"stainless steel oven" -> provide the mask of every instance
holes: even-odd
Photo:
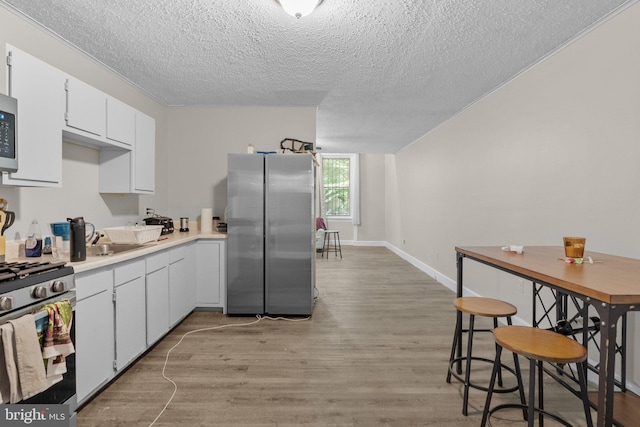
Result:
[[[69,332],[72,342],[75,342],[75,285],[73,268],[62,262],[5,262],[0,264],[0,325],[29,313],[33,314],[36,322],[47,319],[47,312],[43,309],[44,305],[68,299],[73,309],[73,318]],[[63,404],[68,406],[68,418],[70,426],[75,426],[75,413],[77,408],[76,385],[75,354],[71,354],[66,357],[67,371],[61,380],[46,390],[30,398],[14,403],[24,404],[42,405]]]

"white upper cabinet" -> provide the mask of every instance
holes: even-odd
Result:
[[[64,141],[99,149],[118,149],[131,150],[135,134],[135,110],[127,105],[113,98],[93,87],[73,77],[68,77],[66,84],[66,125],[63,130]]]
[[[110,140],[120,142],[131,146],[135,143],[136,129],[136,110],[114,98],[107,97],[106,102],[106,138]]]
[[[12,46],[7,44],[7,93],[18,100],[17,139],[18,171],[14,173],[0,172],[0,185],[58,187],[62,186],[62,140],[100,150],[98,191],[104,193],[122,193],[155,194],[155,120],[126,104]]]
[[[148,193],[153,194],[155,191],[155,119],[140,112],[136,112],[136,123],[134,159],[132,165],[134,178],[132,191],[138,193]]]
[[[104,137],[106,130],[106,94],[96,89],[77,79],[69,77],[67,81],[67,102],[66,123],[68,127],[80,130],[100,137]]]
[[[2,184],[24,186],[61,187],[62,163],[62,153],[61,130],[64,124],[65,100],[65,75],[59,70],[7,44],[8,83],[7,93],[18,100],[17,135],[18,171],[14,173],[2,173]]]
[[[100,156],[99,179],[99,193],[108,193],[154,194],[155,188],[155,119],[135,110],[135,139],[133,150],[129,151],[101,149]]]

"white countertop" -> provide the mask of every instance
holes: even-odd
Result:
[[[147,243],[144,247],[116,254],[105,256],[87,256],[87,260],[80,262],[68,262],[68,264],[74,268],[75,273],[79,273],[145,256],[156,252],[197,240],[226,240],[226,233],[213,232],[209,233],[202,233],[198,231],[180,232],[176,232],[162,236],[158,241]],[[11,259],[7,261],[29,261],[36,262],[57,261],[50,255],[43,255],[42,257],[36,258],[25,258]]]

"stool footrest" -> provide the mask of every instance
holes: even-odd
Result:
[[[454,377],[459,381],[464,384],[465,382],[464,377],[460,374],[457,373],[454,364],[466,360],[466,355],[452,360],[449,366],[449,371],[453,377]],[[512,392],[518,390],[518,385],[516,384],[515,386],[508,388],[494,388],[493,393],[507,393]],[[486,358],[473,356],[470,360],[489,363],[493,365],[495,361]],[[483,386],[473,383],[470,380],[468,386],[482,391],[488,391],[488,386]],[[506,365],[501,363],[501,368],[511,373],[515,376],[517,375],[514,369]]]
[[[487,422],[490,427],[491,425],[491,418],[492,414],[498,411],[508,409],[519,409],[523,411],[523,415],[525,420],[527,419],[526,415],[529,408],[527,405],[519,404],[502,404],[492,408],[489,412]],[[548,417],[567,427],[573,427],[573,425],[569,423],[565,420],[557,415],[536,407],[534,410],[535,413],[541,414],[545,417]]]

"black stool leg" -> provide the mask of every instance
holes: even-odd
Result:
[[[498,377],[497,379],[499,387],[503,387],[503,381],[502,372],[502,368],[500,368],[498,372]],[[498,322],[497,318],[494,317],[493,320],[493,324],[495,330],[498,326]],[[497,350],[498,343],[495,344]]]
[[[528,399],[529,397],[528,418],[528,427],[533,427],[534,421],[534,417],[535,411],[534,413],[535,405],[534,407],[535,397],[535,390],[536,384],[535,380],[536,364],[536,360],[530,359],[529,370],[530,368],[529,383],[529,394]]]
[[[588,396],[586,377],[587,364],[586,361],[581,363],[577,364],[578,375],[583,403],[587,425],[587,427],[593,427],[593,423],[591,415],[590,406]]]
[[[456,351],[459,344],[458,339],[461,335],[462,331],[462,314],[459,312],[457,312],[455,329],[453,341],[449,363],[449,368],[447,372],[446,382],[451,384],[451,369],[453,369],[452,363],[455,357]]]
[[[543,373],[543,364],[542,360],[537,362],[538,371],[539,405],[540,410],[539,419],[539,427],[543,427],[544,423],[544,413],[543,380],[544,382]]]
[[[527,405],[525,397],[523,384],[518,355],[515,353],[513,353],[513,356],[516,374],[518,389],[519,394],[521,403],[523,407],[523,419],[528,421],[528,413],[526,409]]]
[[[488,389],[481,423],[481,427],[485,427],[487,422],[490,409],[491,400],[498,370],[500,369],[500,361],[501,357],[502,347],[498,345],[496,351],[496,355],[493,368],[491,377]]]
[[[468,403],[470,374],[471,366],[472,348],[474,325],[475,315],[471,314],[469,320],[468,340],[467,351],[467,356],[466,365],[464,386],[463,407],[462,413],[466,416],[468,413]]]
[[[327,252],[327,259],[329,256],[329,248],[330,242],[329,233],[325,233],[325,237],[322,250],[321,257],[324,257],[324,253]]]

